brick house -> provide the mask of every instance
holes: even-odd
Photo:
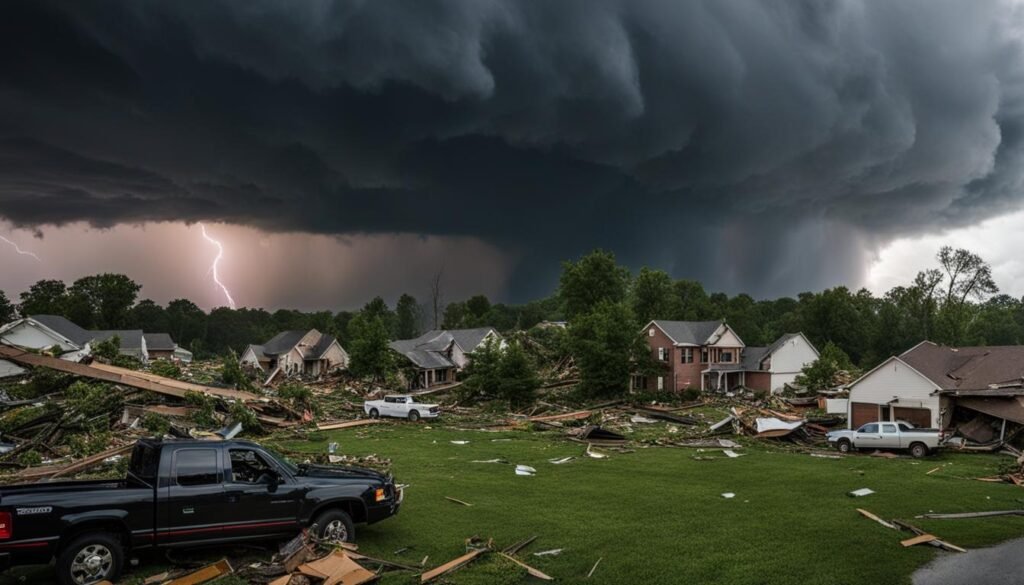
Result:
[[[705,390],[731,389],[741,385],[756,390],[778,392],[798,374],[803,366],[817,359],[818,352],[801,333],[786,334],[769,347],[747,347],[733,329],[723,321],[677,321],[653,320],[642,331],[654,359],[663,364],[663,374],[652,376],[633,376],[632,387],[638,389],[681,391],[690,388]]]

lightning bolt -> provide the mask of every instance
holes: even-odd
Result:
[[[33,252],[23,250],[14,242],[0,235],[0,240],[8,244],[14,248],[19,255],[24,255],[29,256],[33,258],[37,261],[42,262],[41,258]]]
[[[222,244],[208,235],[204,224],[200,222],[199,225],[201,229],[204,239],[213,244],[217,247],[218,253],[211,266],[210,270],[214,281],[222,291],[226,298],[231,309],[236,309],[236,305],[230,293],[225,285],[219,279],[218,265],[222,258],[224,252]]]

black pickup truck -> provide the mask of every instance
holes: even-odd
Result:
[[[128,474],[124,480],[59,482],[0,486],[0,561],[3,569],[18,565],[46,563],[55,558],[59,583],[80,585],[118,578],[128,551],[154,547],[179,547],[253,540],[293,537],[301,528],[315,525],[318,537],[349,542],[354,536],[354,523],[374,523],[397,513],[404,494],[391,477],[371,470],[348,467],[295,465],[270,450],[248,441],[176,441],[140,440],[133,449]]]

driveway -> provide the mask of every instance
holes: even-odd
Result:
[[[966,553],[944,553],[914,573],[913,578],[913,585],[969,585],[986,584],[1015,585],[1024,584],[1024,538],[1003,543],[990,548],[971,550]]]

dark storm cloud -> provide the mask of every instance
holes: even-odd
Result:
[[[596,246],[611,248],[630,264],[651,263],[718,287],[764,294],[786,293],[857,278],[864,263],[858,251],[896,235],[973,222],[1020,206],[1024,107],[1019,11],[1012,3],[997,1],[661,1],[283,2],[16,2],[5,5],[0,35],[0,215],[25,226],[83,220],[102,226],[123,222],[205,219],[320,233],[402,232],[478,236],[519,254],[512,295],[547,292],[560,260]]]

